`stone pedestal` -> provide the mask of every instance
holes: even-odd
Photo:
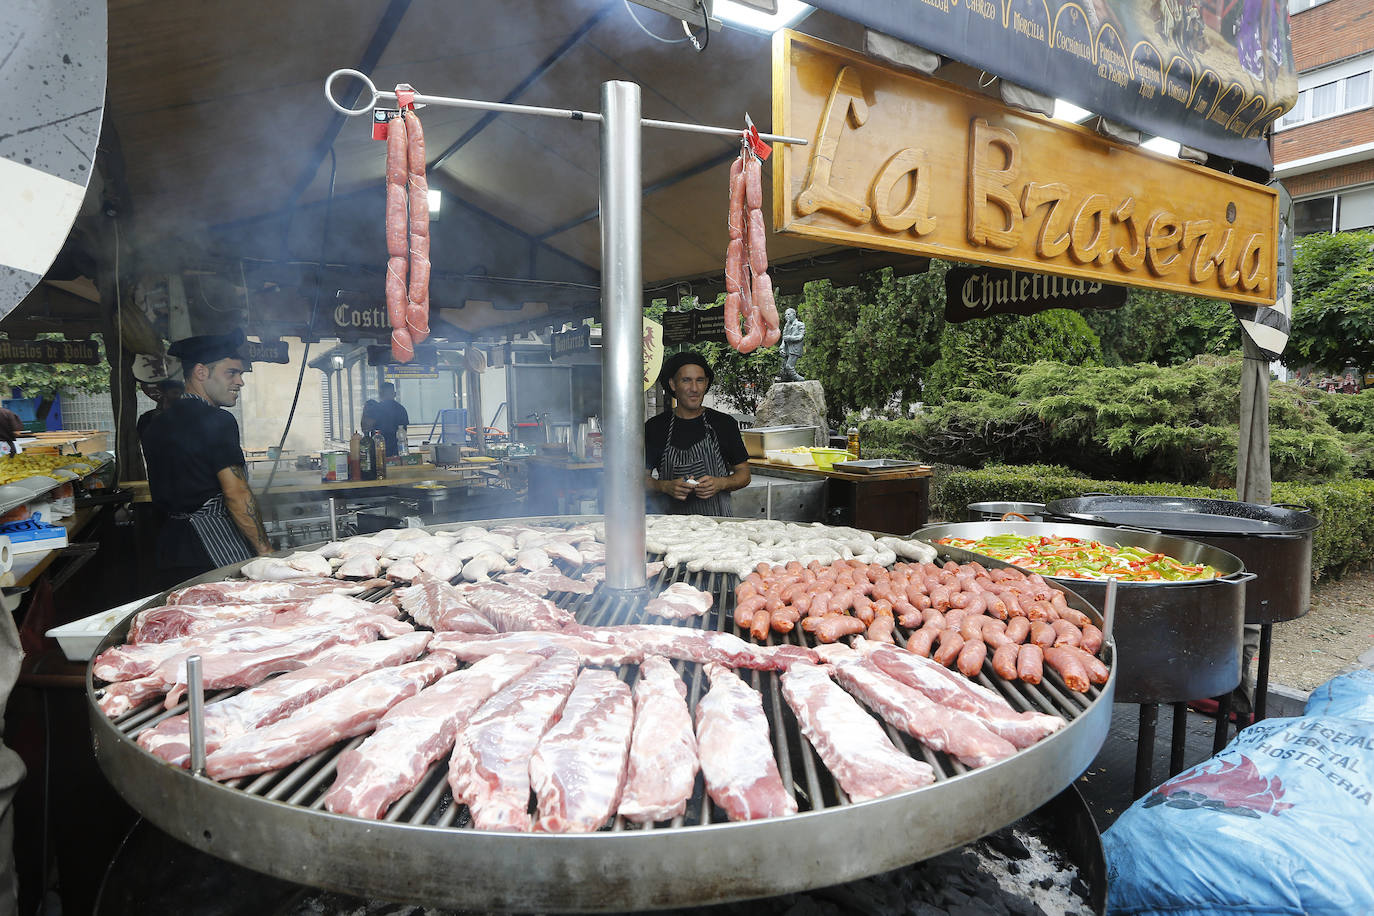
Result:
[[[781,382],[773,384],[760,402],[755,412],[755,425],[761,427],[785,426],[792,425],[817,427],[815,447],[825,447],[829,445],[829,431],[825,398],[821,382],[814,380],[798,382]]]

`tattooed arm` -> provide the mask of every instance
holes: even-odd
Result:
[[[225,506],[249,547],[261,556],[271,553],[273,549],[266,534],[260,509],[249,485],[246,468],[241,464],[219,470],[217,477],[224,495]]]

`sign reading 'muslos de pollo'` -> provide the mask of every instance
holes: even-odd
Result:
[[[14,364],[33,363],[54,365],[61,364],[96,365],[100,362],[99,346],[92,340],[55,341],[51,340],[0,340],[0,364]]]
[[[774,161],[774,226],[778,230],[859,246],[885,248],[953,260],[1266,305],[1275,301],[1278,194],[1265,186],[1121,144],[1086,129],[1020,111],[948,83],[891,69],[847,50],[786,30],[775,36],[774,131],[812,139],[808,146],[782,145]]]

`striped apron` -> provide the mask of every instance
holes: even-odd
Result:
[[[666,444],[657,469],[660,480],[669,480],[681,477],[697,479],[704,475],[715,477],[728,477],[732,471],[726,464],[713,428],[703,415],[702,421],[707,435],[686,451],[672,445],[676,414],[671,412]],[[729,516],[731,512],[731,493],[719,492],[715,496],[704,499],[691,494],[684,502],[669,497],[667,509],[668,514],[688,514],[718,516]]]
[[[194,513],[185,514],[173,513],[171,518],[190,522],[208,555],[216,568],[254,558],[255,554],[249,547],[225,506],[223,494],[217,494],[209,499]]]

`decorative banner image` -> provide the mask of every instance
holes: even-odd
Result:
[[[810,0],[815,5],[903,41],[962,62],[1048,96],[1065,99],[1112,120],[1220,156],[1271,169],[1272,163],[1264,130],[1295,103],[1298,91],[1286,4],[1277,0],[970,0],[913,0],[899,3],[868,0]]]

